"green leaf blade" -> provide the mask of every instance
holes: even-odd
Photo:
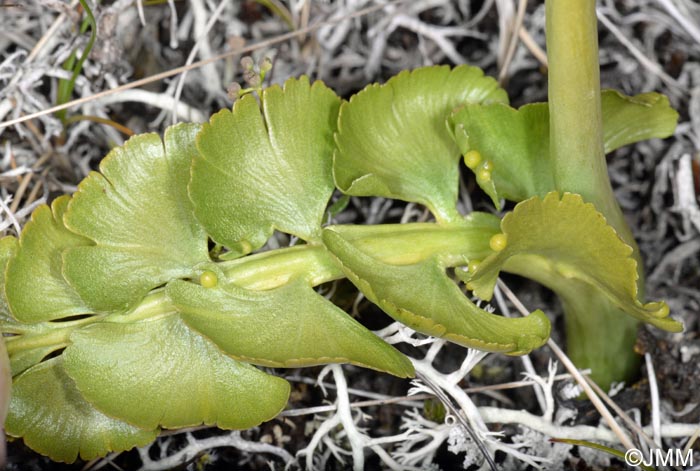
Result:
[[[617,306],[633,317],[663,329],[675,332],[682,330],[681,324],[667,317],[670,312],[664,302],[650,302],[643,305],[637,298],[637,265],[632,256],[632,248],[625,244],[592,204],[584,202],[579,195],[567,193],[560,197],[558,193],[552,192],[543,199],[535,197],[518,204],[513,211],[504,217],[501,227],[507,238],[507,247],[483,260],[468,285],[482,300],[491,298],[498,274],[501,269],[528,277],[544,284],[555,291],[566,290],[570,280],[578,280],[594,287],[603,293]]]
[[[187,192],[190,163],[195,153],[194,138],[199,125],[187,125],[172,126],[166,132],[163,144],[157,135],[149,134],[133,137],[123,146],[112,151],[100,164],[101,174],[93,173],[81,183],[65,215],[66,225],[73,231],[93,241],[95,245],[70,249],[65,252],[63,273],[70,283],[90,306],[99,311],[113,311],[126,309],[141,299],[150,290],[172,279],[191,276],[196,265],[209,260],[206,234],[194,218]]]
[[[498,207],[500,197],[518,202],[534,196],[544,197],[548,192],[557,190],[549,146],[550,123],[548,103],[536,103],[525,105],[517,110],[501,103],[489,104],[468,104],[454,111],[449,117],[448,125],[462,154],[476,150],[482,155],[482,162],[489,161],[494,165],[488,180],[477,178],[477,182]],[[678,118],[677,112],[671,108],[666,97],[656,93],[647,93],[634,96],[627,96],[611,89],[602,92],[603,138],[605,152],[608,153],[622,146],[652,138],[663,138],[672,135]],[[472,169],[478,175],[479,167]]]
[[[603,90],[601,96],[604,148],[607,153],[629,144],[653,138],[665,138],[674,134],[679,114],[671,107],[667,97],[657,93],[645,93],[633,96],[628,96],[614,90]]]
[[[275,228],[308,241],[318,238],[325,208],[333,190],[331,171],[333,139],[340,99],[329,89],[319,82],[310,85],[307,77],[287,80],[283,89],[277,86],[270,87],[262,92],[262,113],[254,96],[248,94],[236,102],[232,111],[224,110],[214,115],[209,123],[205,124],[197,140],[200,157],[195,159],[189,191],[195,207],[195,215],[216,242],[240,253],[247,253],[263,245]]]
[[[5,424],[8,434],[15,437],[22,437],[28,446],[56,461],[72,463],[79,457],[84,460],[89,460],[103,456],[113,451],[119,452],[150,443],[156,438],[158,431],[154,429],[148,430],[141,429],[105,415],[96,409],[82,397],[71,378],[65,372],[62,358],[58,357],[44,362],[28,370],[15,380],[8,419]]]
[[[488,181],[477,177],[477,182],[498,208],[500,197],[515,201],[520,201],[535,195],[543,195],[555,188],[554,177],[549,156],[549,117],[546,103],[537,103],[524,106],[516,110],[504,104],[475,105],[466,105],[457,110],[450,116],[449,125],[453,130],[462,155],[473,150],[479,152],[483,162],[473,170],[477,175],[484,162],[489,161],[492,165]]]
[[[451,69],[445,65],[402,72],[383,85],[370,85],[341,106],[333,171],[336,184],[342,192],[355,196],[381,196],[419,203],[428,207],[439,220],[457,220],[455,205],[457,196],[459,151],[445,125],[445,120],[453,109],[466,103],[507,102],[507,96],[494,80],[484,76],[482,71],[476,67],[461,66]]]
[[[255,426],[276,416],[286,405],[290,387],[286,381],[267,374],[227,356],[208,340],[188,328],[178,315],[172,314],[155,320],[126,324],[106,322],[92,325],[75,332],[70,339],[74,342],[64,353],[67,371],[83,395],[105,413],[146,429],[158,427],[175,428],[204,424],[229,429],[243,429]]]
[[[7,236],[0,239],[0,325],[6,328],[8,324],[14,324],[15,322],[10,315],[5,294],[5,286],[6,268],[10,259],[15,256],[19,245],[17,239],[11,236]],[[8,413],[9,403],[11,395],[12,383],[12,364],[7,351],[6,342],[6,338],[3,334],[0,343],[0,423],[4,423]],[[4,333],[4,329],[0,329],[0,335]]]
[[[540,311],[535,311],[529,317],[509,319],[489,313],[475,306],[446,275],[444,266],[436,255],[414,264],[397,266],[384,263],[360,251],[338,233],[330,229],[324,229],[324,242],[340,262],[349,279],[372,301],[393,318],[420,332],[449,340],[466,347],[515,355],[525,354],[544,344],[549,336],[551,327],[545,315]],[[420,286],[416,289],[416,280],[420,280]]]
[[[10,310],[7,299],[6,290],[7,266],[10,260],[15,257],[19,246],[19,240],[12,236],[6,236],[0,239],[0,322],[16,322],[10,313]]]
[[[400,377],[413,376],[414,372],[411,362],[402,354],[369,331],[339,308],[318,294],[301,279],[297,279],[279,288],[263,291],[246,290],[230,284],[224,287],[206,288],[190,283],[179,281],[169,284],[166,291],[177,307],[186,323],[213,341],[227,353],[243,361],[265,366],[278,367],[295,367],[334,363],[350,363],[390,373]]]
[[[22,322],[33,323],[58,319],[92,312],[75,290],[67,283],[62,274],[62,254],[64,250],[89,244],[89,240],[71,232],[63,225],[63,217],[70,200],[69,196],[62,196],[54,201],[51,208],[42,205],[33,213],[31,221],[26,225],[20,238],[17,254],[9,261],[6,274],[5,291],[10,310],[15,318]]]

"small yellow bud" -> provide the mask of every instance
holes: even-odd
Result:
[[[494,165],[492,161],[488,160],[486,160],[481,165],[481,169],[489,172],[493,171]]]
[[[464,155],[464,159],[465,165],[469,168],[473,170],[481,163],[482,159],[481,153],[475,150],[470,150]]]
[[[506,234],[500,233],[496,234],[490,238],[489,245],[492,250],[499,252],[506,248],[507,244],[507,238]]]
[[[200,277],[200,284],[205,288],[213,288],[217,286],[218,280],[217,276],[214,272],[210,271],[204,271]]]
[[[481,168],[476,172],[476,174],[477,180],[481,182],[489,182],[491,179],[491,171]]]
[[[468,270],[469,274],[474,274],[481,262],[482,261],[478,260],[474,259],[475,260],[470,260],[468,264]]]

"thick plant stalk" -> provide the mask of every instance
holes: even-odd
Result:
[[[634,249],[634,258],[638,261],[639,283],[639,295],[643,297],[643,275],[637,246],[614,197],[607,170],[602,137],[602,121],[595,0],[546,0],[546,40],[549,63],[550,154],[554,164],[555,182],[558,190],[578,193],[588,202],[593,203],[615,229],[623,240]],[[611,382],[629,379],[636,369],[638,359],[633,350],[637,321],[626,315],[601,295],[591,290],[583,289],[565,296],[563,300],[566,315],[568,354],[580,368],[591,368],[593,377],[602,387],[607,387]]]

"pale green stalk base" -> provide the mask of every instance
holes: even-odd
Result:
[[[618,308],[611,306],[609,301],[593,289],[582,283],[574,283],[570,297],[559,292],[565,313],[567,353],[578,368],[592,370],[591,377],[602,389],[607,390],[612,382],[624,381],[629,382],[639,367],[640,357],[633,352],[637,334],[638,322]]]

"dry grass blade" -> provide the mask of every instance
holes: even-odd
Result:
[[[598,411],[626,449],[631,449],[635,447],[632,441],[615,420],[593,389],[568,357],[553,340],[549,339],[546,343],[554,353],[562,364],[582,388],[594,406]],[[498,285],[509,299],[513,303],[523,316],[528,315],[530,311],[523,305],[514,293],[510,290],[506,284],[499,280]]]
[[[657,0],[669,13],[687,32],[693,39],[695,41],[700,44],[700,29],[697,24],[694,23],[691,15],[690,20],[686,15],[688,14],[687,9],[685,12],[681,12],[673,0]]]
[[[635,421],[623,410],[593,381],[589,378],[586,378],[589,384],[604,401],[627,425],[630,429],[632,431],[638,434],[646,442],[648,446],[656,448],[660,447]]]
[[[20,183],[15,193],[10,209],[11,212],[14,213],[18,210],[19,204],[27,189],[30,182],[34,175],[34,171],[38,169],[48,161],[52,154],[52,152],[48,151],[41,155],[37,161],[32,165],[32,172],[25,174]]]
[[[583,389],[586,394],[611,429],[619,439],[626,449],[630,449],[634,448],[634,444],[626,433],[622,429],[607,409],[601,400],[590,386],[584,377],[580,373],[572,362],[558,346],[555,342],[550,339],[547,344],[552,350],[564,366],[572,375],[577,382]]]
[[[209,49],[207,37],[215,23],[217,22],[227,4],[226,0],[222,0],[211,15],[207,22],[203,27],[204,31],[193,46],[189,54],[185,63],[186,65],[190,65],[196,56],[200,51],[200,46],[206,44],[208,46],[201,48],[208,53]],[[177,109],[182,92],[184,87],[187,71],[184,71],[178,80],[173,101],[172,120],[173,125],[177,123]],[[219,86],[220,82],[216,79],[214,87]],[[193,6],[197,4],[194,2]]]
[[[546,53],[533,38],[527,30],[523,27],[520,27],[519,34],[520,38],[523,43],[532,54],[540,63],[543,67],[548,68],[548,61]]]
[[[651,400],[651,409],[652,423],[653,439],[656,444],[660,444],[660,432],[661,424],[660,419],[659,396],[658,385],[656,380],[656,376],[651,355],[648,352],[644,354],[648,376]]]
[[[527,4],[527,0],[519,0],[516,16],[514,20],[509,42],[504,60],[498,76],[498,80],[500,84],[504,84],[507,80],[508,73],[508,69],[513,58],[520,38],[521,37],[520,32],[521,31],[525,15]]]
[[[602,11],[598,8],[597,15],[599,20],[639,62],[643,67],[663,80],[669,87],[669,91],[678,92],[687,92],[684,86],[666,73],[659,64],[651,60],[638,49]]]

